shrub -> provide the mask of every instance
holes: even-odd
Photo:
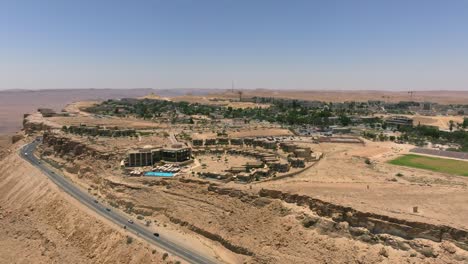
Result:
[[[127,236],[126,242],[127,244],[131,244],[133,242],[133,238],[129,236]]]
[[[396,176],[401,177],[403,176],[403,174],[399,172],[399,173],[396,174]]]
[[[371,163],[370,159],[365,159],[365,163],[368,165],[372,164]]]
[[[167,259],[167,258],[169,255],[167,252],[163,254],[162,258],[163,260]]]

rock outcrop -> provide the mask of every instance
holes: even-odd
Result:
[[[335,223],[343,222],[347,222],[350,227],[357,227],[364,228],[372,234],[388,234],[410,240],[417,238],[421,238],[431,240],[435,242],[449,241],[461,248],[468,250],[468,231],[444,225],[437,225],[400,219],[383,215],[359,211],[352,208],[330,203],[304,195],[286,193],[276,190],[271,190],[263,189],[258,193],[262,197],[266,197],[283,200],[288,203],[293,203],[302,206],[308,206],[309,209],[322,217],[330,217]]]
[[[44,145],[48,146],[53,148],[54,154],[59,156],[63,156],[67,155],[73,158],[82,159],[89,158],[107,161],[112,160],[117,160],[118,158],[110,153],[106,153],[95,149],[91,146],[78,141],[75,141],[71,138],[66,137],[62,137],[56,134],[48,132],[44,132],[43,137],[43,141]]]

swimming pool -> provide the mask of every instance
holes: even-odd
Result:
[[[151,172],[147,172],[143,175],[147,176],[158,177],[173,177],[174,175],[174,173],[166,172],[153,172],[149,171]]]

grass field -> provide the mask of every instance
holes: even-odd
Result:
[[[455,175],[468,176],[468,161],[463,161],[448,159],[424,156],[411,154],[408,154],[389,161],[389,163],[395,165],[411,167],[423,169],[439,172],[453,174]]]

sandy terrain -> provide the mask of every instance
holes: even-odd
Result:
[[[121,128],[131,128],[140,129],[151,128],[166,127],[154,122],[135,119],[133,118],[104,117],[100,118],[92,116],[80,116],[76,118],[74,117],[51,117],[46,119],[62,125],[66,125],[68,126],[73,125],[77,126],[83,123],[92,126],[107,126],[112,127],[117,126]]]
[[[46,108],[50,108],[59,111],[68,104],[76,101],[89,100],[102,100],[114,98],[133,97],[146,95],[155,91],[151,89],[62,89],[64,90],[55,89],[53,90],[41,90],[37,91],[21,90],[16,90],[0,91],[0,134],[18,131],[22,126],[22,122],[23,114],[31,112],[41,107]]]
[[[0,263],[160,263],[168,263],[175,260],[172,256],[163,261],[162,257],[163,251],[152,247],[134,237],[132,243],[127,243],[128,234],[116,227],[108,224],[84,207],[78,204],[62,193],[43,175],[16,155],[12,154],[0,163]]]
[[[333,102],[358,101],[377,100],[391,102],[408,101],[412,100],[422,102],[426,101],[435,102],[443,104],[466,104],[468,101],[468,91],[415,91],[412,96],[406,91],[397,92],[387,91],[333,91],[327,91],[311,90],[307,91],[293,90],[287,91],[259,89],[254,90],[244,90],[243,97],[250,97],[254,96],[263,97],[281,97],[304,100],[311,100]],[[215,97],[235,99],[238,98],[238,94],[229,92],[222,93],[215,95],[213,94],[209,96]]]
[[[325,153],[324,158],[309,170],[293,178],[273,182],[259,183],[254,188],[272,188],[290,192],[310,195],[323,200],[350,206],[361,210],[389,215],[397,217],[440,224],[448,224],[468,229],[468,223],[466,219],[468,212],[466,205],[468,201],[468,177],[455,176],[418,169],[402,167],[388,164],[385,161],[407,152],[412,146],[390,143],[379,143],[367,142],[367,146],[347,144],[320,144],[321,151]],[[412,206],[417,206],[421,209],[416,215],[412,211]],[[365,158],[369,158],[372,162],[372,166],[364,163]],[[404,175],[400,177],[396,176],[397,172]]]
[[[11,144],[13,142],[11,141],[12,139],[10,134],[2,134],[4,135],[0,135],[0,160],[5,156],[9,153],[8,148]]]
[[[173,101],[179,102],[183,101],[191,103],[197,103],[211,105],[216,105],[235,108],[242,108],[240,109],[249,108],[266,108],[270,106],[269,104],[263,104],[248,102],[238,102],[234,101],[224,100],[223,99],[219,100],[219,98],[215,96],[194,96],[187,95],[183,96],[179,96],[169,99]],[[238,94],[236,98],[227,98],[230,99],[234,99],[238,100]]]
[[[441,263],[462,263],[468,259],[468,253],[459,248],[423,239],[401,241],[402,237],[391,237],[391,241],[400,241],[400,245],[386,244],[385,236],[375,235],[376,240],[359,238],[351,232],[347,222],[334,222],[333,217],[320,215],[308,206],[261,195],[262,189],[272,189],[295,194],[302,194],[338,205],[349,206],[357,210],[438,225],[442,224],[467,230],[468,178],[391,165],[385,161],[407,152],[412,146],[388,142],[380,143],[365,141],[365,144],[306,143],[316,152],[324,153],[324,158],[308,170],[291,178],[253,184],[221,183],[217,181],[204,181],[194,177],[167,179],[124,176],[117,160],[123,156],[104,157],[94,152],[95,148],[106,151],[125,150],[131,147],[164,143],[166,139],[160,135],[142,137],[141,141],[127,138],[105,138],[91,139],[67,135],[82,142],[78,152],[75,144],[59,144],[44,147],[44,153],[75,182],[101,199],[111,202],[113,207],[126,211],[134,218],[140,217],[141,221],[148,221],[162,233],[175,237],[182,243],[213,254],[228,263]],[[0,166],[0,212],[11,230],[18,230],[27,220],[16,220],[31,216],[28,234],[40,229],[56,245],[65,245],[63,250],[47,248],[47,259],[38,262],[60,262],[70,254],[77,258],[70,262],[115,262],[136,263],[157,262],[161,260],[161,251],[154,253],[137,240],[130,245],[125,244],[126,234],[114,229],[103,220],[82,208],[65,197],[39,173],[13,155],[9,155]],[[158,129],[158,123],[134,119],[102,118],[79,113],[79,117],[57,117],[45,119],[55,127],[65,124],[87,124]],[[249,128],[227,128],[229,137],[275,136],[292,135],[290,131],[277,126],[255,123]],[[12,246],[11,250],[29,249],[34,254],[42,256],[44,246],[29,243],[26,239],[17,239],[8,230],[0,242]],[[244,158],[233,158],[232,163],[225,164],[223,157],[220,162],[214,162],[214,171],[245,162]],[[429,249],[437,257],[424,257],[424,251],[415,251],[415,244]],[[214,137],[218,129],[212,128],[206,133],[201,132],[193,137]],[[320,220],[314,227],[303,224],[310,217]],[[119,253],[111,256],[103,254],[114,250]],[[413,206],[418,206],[419,212],[412,212]],[[5,254],[6,261],[11,260],[12,255]],[[183,126],[178,126],[170,131],[181,130]],[[370,159],[371,164],[366,164],[364,159]]]
[[[210,248],[226,261],[233,263],[401,263],[430,263],[457,262],[431,241],[417,240],[410,243],[422,243],[437,250],[438,258],[424,258],[411,251],[397,250],[379,243],[373,244],[354,239],[339,226],[329,227],[305,228],[302,222],[305,216],[315,214],[306,207],[292,205],[281,201],[254,196],[262,188],[277,189],[310,195],[321,199],[351,206],[358,209],[396,216],[405,219],[415,219],[427,222],[441,223],[464,227],[466,196],[465,182],[460,181],[458,186],[448,180],[437,183],[437,177],[419,179],[420,174],[413,175],[403,170],[404,176],[396,182],[389,182],[396,172],[387,173],[378,162],[375,167],[366,165],[363,157],[353,157],[348,153],[364,155],[363,146],[346,144],[315,144],[314,149],[327,153],[325,159],[304,173],[289,179],[251,185],[230,184],[231,189],[219,192],[213,191],[214,181],[209,181],[211,185],[194,177],[187,179],[162,179],[143,177],[120,177],[115,173],[117,164],[87,159],[77,160],[67,155],[54,159],[65,168],[73,161],[79,173],[68,175],[85,188],[92,188],[94,194],[113,202],[115,207],[130,211],[135,218],[139,215],[156,224],[159,229],[194,238],[203,247]],[[389,145],[380,150],[378,146],[368,143],[372,150],[371,157],[381,157],[394,146]],[[415,204],[420,205],[420,214],[413,214],[409,211]],[[448,199],[452,205],[440,207],[441,199]],[[431,178],[430,184],[438,188],[420,188]],[[434,201],[426,202],[428,195],[434,195]],[[464,261],[463,255],[457,255],[457,259]],[[395,155],[403,150],[394,148]],[[237,189],[241,189],[247,194],[240,194]],[[366,184],[371,186],[366,193]],[[406,195],[399,194],[408,191]]]
[[[451,120],[455,122],[456,123],[463,123],[463,116],[416,116],[412,116],[415,125],[419,124],[423,125],[436,126],[440,128],[438,129],[448,130],[450,126],[450,122]]]
[[[454,121],[455,125],[457,123],[463,123],[464,116],[433,116],[411,115],[397,115],[400,116],[406,116],[413,119],[413,124],[416,125],[421,124],[419,125],[436,126],[440,128],[438,129],[447,130],[448,130],[450,125],[450,120]],[[380,115],[383,117],[393,116],[395,115]]]
[[[234,138],[241,137],[257,137],[278,136],[288,136],[293,135],[291,131],[287,129],[275,128],[255,128],[253,129],[243,129],[239,131],[230,132],[229,135],[230,136]]]
[[[213,154],[207,154],[203,155],[198,155],[197,158],[201,164],[205,164],[208,166],[204,169],[200,166],[192,171],[199,172],[209,172],[216,173],[223,172],[228,169],[232,167],[238,167],[244,165],[248,162],[253,162],[258,161],[254,158],[234,155],[224,154],[215,155]],[[218,161],[218,157],[220,157]]]

